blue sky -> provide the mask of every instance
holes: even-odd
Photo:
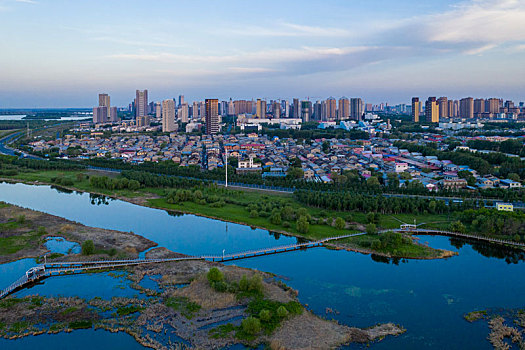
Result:
[[[322,1],[270,0],[263,1],[209,0],[176,1],[94,0],[0,0],[0,108],[25,107],[88,107],[96,104],[99,91],[112,95],[112,104],[125,105],[133,98],[135,89],[148,89],[151,100],[159,100],[183,94],[190,100],[208,97],[229,98],[306,98],[319,99],[334,96],[363,97],[367,102],[407,103],[412,96],[499,97],[525,101],[525,0],[326,0]]]

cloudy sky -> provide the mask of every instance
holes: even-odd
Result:
[[[96,104],[99,91],[112,95],[112,104],[125,105],[134,98],[134,90],[148,88],[150,99],[159,100],[183,94],[190,100],[208,97],[229,98],[310,98],[314,100],[334,96],[362,97],[368,102],[407,103],[412,96],[497,97],[525,101],[525,0],[330,0],[316,1],[302,0],[258,1],[236,0],[84,0],[0,0],[0,108],[25,107],[88,107]]]

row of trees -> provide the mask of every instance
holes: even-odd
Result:
[[[403,198],[376,196],[349,192],[330,192],[308,191],[301,190],[294,193],[296,199],[300,202],[306,205],[331,210],[343,211],[376,212],[384,214],[389,214],[412,213],[416,214],[425,213],[438,214],[475,207],[475,203],[470,201],[465,201],[462,203],[450,203],[448,206],[443,200],[433,200],[417,198]]]
[[[139,182],[135,180],[129,180],[126,178],[110,178],[106,176],[91,176],[89,180],[92,187],[102,189],[113,190],[117,189],[121,190],[124,189],[128,189],[133,191],[137,190],[141,187]]]
[[[62,160],[41,160],[37,159],[21,158],[13,156],[0,155],[0,163],[3,164],[14,165],[18,167],[36,170],[78,170],[86,168],[84,165],[68,161]]]

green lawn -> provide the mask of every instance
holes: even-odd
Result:
[[[208,205],[202,205],[191,202],[186,202],[178,204],[168,204],[164,198],[147,200],[152,206],[162,208],[218,218],[223,220],[246,224],[252,226],[262,227],[271,231],[283,231],[303,236],[307,238],[316,239],[341,235],[351,232],[348,230],[337,230],[336,228],[326,225],[311,225],[308,234],[300,234],[295,227],[295,222],[291,222],[291,227],[285,227],[282,225],[276,225],[271,223],[268,218],[259,217],[255,218],[251,218],[245,207],[231,204],[227,204],[219,208],[213,208]]]

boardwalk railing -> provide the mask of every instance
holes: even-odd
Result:
[[[55,276],[84,272],[89,270],[112,269],[130,266],[157,263],[194,260],[205,260],[217,262],[236,260],[260,256],[280,253],[322,246],[324,244],[332,241],[364,235],[366,232],[345,235],[325,238],[320,240],[261,249],[244,251],[235,253],[218,255],[208,255],[173,258],[145,259],[109,260],[65,262],[52,262],[41,265],[31,269],[23,276],[13,283],[8,287],[1,291],[0,298],[1,299],[18,289],[26,286],[40,279]],[[425,234],[451,236],[521,247],[525,247],[525,243],[516,242],[481,236],[441,230],[419,229],[396,229],[392,230],[384,230],[379,232],[380,234],[386,232],[391,231],[415,234]]]
[[[465,238],[477,240],[484,241],[501,244],[516,246],[521,247],[525,247],[525,243],[518,242],[493,238],[483,236],[454,232],[441,230],[419,229],[397,229],[392,231],[398,232],[427,234],[436,235],[440,235]]]
[[[225,255],[213,255],[195,256],[176,258],[109,260],[62,262],[50,262],[28,271],[37,271],[33,274],[29,275],[28,273],[6,288],[0,294],[1,299],[13,292],[18,288],[22,288],[40,279],[55,276],[71,274],[84,272],[89,270],[112,269],[129,266],[178,261],[197,260],[220,261],[229,261],[265,255],[287,252],[301,249],[317,247],[331,241],[367,234],[363,232],[359,233],[346,235],[326,238],[321,240],[287,245],[263,249],[246,251]]]

